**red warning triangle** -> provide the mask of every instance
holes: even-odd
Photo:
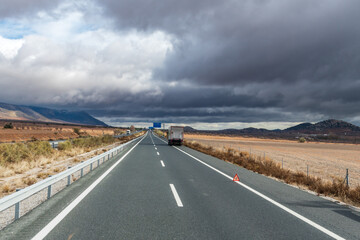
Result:
[[[236,173],[233,179],[233,181],[240,181],[238,175]]]

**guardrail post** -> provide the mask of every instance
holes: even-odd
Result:
[[[67,180],[68,178],[67,182],[67,186],[69,186],[71,183],[71,175],[72,174],[68,175]],[[68,169],[72,168],[70,167],[72,166],[68,166]]]
[[[100,158],[99,160],[98,158],[97,163],[97,167],[99,167]]]
[[[90,170],[91,172],[93,168],[93,164],[91,162],[90,166]]]
[[[83,168],[81,168],[81,177],[83,177]],[[84,161],[81,161],[82,164]]]
[[[349,186],[349,178],[348,167],[346,170],[346,178],[345,176],[346,182],[346,186]]]
[[[51,185],[49,185],[48,188],[47,195],[47,199],[50,199],[51,195]],[[48,178],[49,178],[53,175],[49,175]]]
[[[51,195],[51,185],[48,186],[47,199],[50,199]]]
[[[15,205],[15,220],[19,219],[20,213],[20,202],[17,202]],[[22,189],[16,189],[16,192],[20,191]]]
[[[307,165],[307,177],[309,177],[309,165]]]

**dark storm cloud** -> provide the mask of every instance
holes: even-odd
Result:
[[[350,118],[359,115],[358,108],[360,101],[359,91],[360,69],[360,29],[357,25],[360,21],[360,2],[353,0],[348,1],[330,0],[312,1],[308,0],[288,1],[282,0],[236,1],[167,1],[163,2],[139,0],[130,2],[126,1],[105,0],[100,3],[104,6],[105,12],[113,16],[119,28],[133,28],[145,31],[161,30],[175,36],[174,51],[168,55],[163,66],[155,72],[155,77],[168,81],[186,82],[189,87],[176,90],[164,89],[164,100],[158,103],[160,108],[168,109],[177,108],[183,116],[191,115],[198,118],[204,117],[208,120],[221,118],[226,120],[262,121],[267,120],[312,121],[322,117]],[[207,111],[211,108],[219,108],[228,106],[235,109],[210,116]],[[166,116],[166,110],[157,112],[153,110],[151,117]],[[261,114],[273,108],[278,109],[276,114]],[[240,94],[234,94],[230,88],[244,89]]]
[[[282,2],[283,6],[274,9],[273,5],[279,5],[274,1],[261,1],[255,8],[247,12],[238,5],[214,12],[214,18],[206,20],[211,22],[209,29],[205,31],[194,31],[191,39],[182,41],[173,55],[169,56],[164,68],[160,73],[164,78],[175,79],[190,79],[197,82],[217,85],[226,84],[233,84],[237,85],[252,82],[283,81],[285,84],[306,79],[336,81],[360,76],[360,69],[356,67],[360,64],[360,32],[357,24],[360,20],[360,16],[356,9],[360,9],[360,2],[351,1],[339,6],[327,7],[328,1],[320,1],[321,4],[296,5],[293,1]]]
[[[202,0],[198,1],[186,0],[181,1],[175,0],[158,1],[156,0],[136,0],[132,1],[122,0],[95,0],[102,6],[103,6],[106,13],[114,17],[119,28],[133,28],[146,31],[158,30],[158,29],[177,34],[188,34],[190,28],[195,25],[201,28],[203,23],[204,18],[211,14],[217,8],[224,4],[222,1],[212,0]]]
[[[23,14],[31,14],[41,10],[46,10],[57,6],[60,1],[61,0],[10,0],[12,1],[5,0],[1,0],[0,3],[0,18],[13,17],[19,16]]]
[[[165,0],[90,0],[78,1],[16,0],[0,2],[0,20],[9,17],[24,17],[57,7],[50,18],[57,25],[37,26],[32,36],[26,36],[24,44],[14,58],[4,58],[0,52],[1,100],[22,104],[26,103],[73,109],[84,109],[99,117],[108,117],[115,121],[217,122],[314,121],[329,117],[345,119],[351,119],[360,116],[358,108],[360,101],[360,56],[360,1],[354,0],[343,1],[337,0],[245,0],[241,1],[221,0]],[[45,17],[37,23],[47,22],[49,18]],[[36,35],[38,29],[45,37]],[[54,41],[46,38],[48,31],[50,36]],[[22,94],[26,90],[33,94]],[[28,24],[32,26],[31,17]]]
[[[180,86],[163,88],[165,94],[160,98],[145,102],[139,101],[126,101],[122,100],[120,104],[111,108],[108,107],[103,109],[93,110],[89,109],[92,114],[99,117],[106,116],[111,118],[116,122],[123,122],[127,119],[141,122],[146,121],[151,122],[155,121],[166,122],[180,122],[184,123],[199,122],[239,122],[255,122],[259,119],[270,119],[274,121],[280,121],[285,117],[290,120],[285,114],[273,109],[265,110],[281,104],[281,96],[270,96],[266,99],[254,95],[240,94],[236,94],[232,89],[227,87],[221,88],[211,88],[207,87],[191,88]]]
[[[105,0],[100,2],[106,7],[108,13],[112,13],[117,20],[118,25],[122,28],[126,27],[147,30],[159,29],[176,35],[180,41],[176,45],[174,54],[170,55],[162,72],[167,79],[189,79],[212,84],[280,80],[287,81],[300,80],[306,78],[329,78],[350,77],[354,75],[359,75],[359,68],[354,68],[359,62],[360,31],[357,24],[360,20],[358,12],[360,1],[340,1],[336,0],[324,1],[284,1],[280,0],[256,1],[148,1],[144,0],[124,1]]]

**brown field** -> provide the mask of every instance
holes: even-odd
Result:
[[[70,125],[66,125],[46,123],[39,123],[17,122],[12,122],[15,128],[11,129],[5,129],[2,127],[5,123],[5,121],[0,121],[0,143],[9,142],[19,142],[33,140],[35,139],[40,140],[53,140],[75,138],[80,136],[74,132],[74,128],[79,128],[81,136],[92,136],[113,135],[118,134],[125,131],[125,130],[114,128],[84,126]]]
[[[329,143],[299,143],[295,141],[239,137],[217,136],[190,134],[185,134],[185,140],[194,140],[203,144],[212,146],[217,149],[228,148],[233,148],[241,151],[248,152],[254,155],[269,158],[280,164],[283,162],[284,168],[307,173],[307,165],[309,168],[309,175],[320,177],[325,180],[331,180],[345,177],[346,169],[349,168],[349,174],[350,186],[353,187],[360,185],[360,145],[351,144]]]

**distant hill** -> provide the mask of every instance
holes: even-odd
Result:
[[[184,132],[195,133],[219,134],[222,135],[240,135],[259,136],[282,137],[287,136],[292,136],[300,134],[329,134],[342,135],[346,134],[360,136],[360,127],[344,121],[332,119],[322,121],[314,124],[310,123],[302,123],[298,125],[282,130],[278,129],[272,130],[252,128],[238,129],[211,130],[197,130],[192,128],[188,126],[184,128]]]
[[[76,111],[58,110],[46,108],[39,107],[27,106],[16,105],[4,103],[0,103],[0,119],[16,120],[33,121],[44,122],[67,123],[85,125],[107,126],[105,123],[93,117],[89,114],[83,111]]]
[[[327,133],[348,132],[360,132],[360,127],[344,121],[332,119],[327,120],[323,121],[313,124],[309,123],[303,123],[286,129],[283,131],[294,131],[304,133],[314,133],[312,134],[321,133]]]
[[[246,134],[251,135],[262,135],[271,133],[276,130],[259,129],[255,128],[236,129],[232,129],[214,130],[198,130],[188,126],[186,126],[185,128],[184,126],[184,131],[190,133],[205,133],[212,134],[231,135],[242,135]]]

